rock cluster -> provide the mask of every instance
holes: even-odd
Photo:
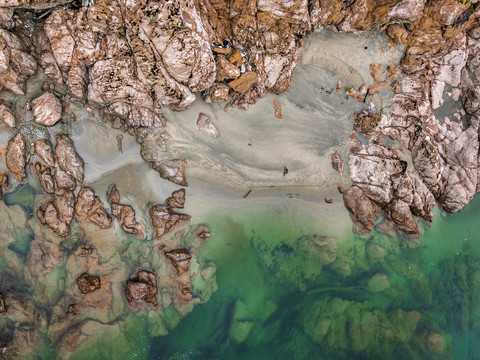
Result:
[[[150,217],[156,234],[156,238],[159,238],[173,229],[174,227],[182,225],[190,220],[190,215],[177,213],[172,208],[183,208],[185,201],[185,191],[182,189],[172,193],[172,196],[166,199],[166,205],[162,204],[152,204],[150,207]]]
[[[112,215],[118,220],[123,231],[127,233],[135,236],[141,239],[144,239],[146,231],[145,224],[136,221],[134,209],[129,205],[120,204],[121,199],[120,194],[116,186],[114,184],[110,190],[108,197],[108,201],[111,206]]]

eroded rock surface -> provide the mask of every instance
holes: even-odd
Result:
[[[56,135],[56,142],[55,153],[57,161],[61,169],[65,171],[69,174],[80,183],[83,183],[84,175],[84,163],[81,157],[79,156],[74,147],[73,142],[68,136],[63,134]]]
[[[9,186],[8,175],[5,173],[1,173],[0,171],[0,200],[3,200],[4,195],[7,190],[8,190]]]
[[[168,206],[160,204],[153,204],[150,208],[150,215],[153,226],[155,230],[156,236],[158,238],[172,230],[175,226],[180,225],[184,223],[190,219],[190,215],[177,213]]]
[[[75,208],[75,213],[78,219],[82,221],[89,221],[101,228],[106,229],[111,227],[112,223],[112,219],[103,206],[100,200],[93,190],[89,187],[84,186],[79,190],[77,202]]]
[[[123,231],[129,234],[135,235],[139,238],[144,238],[146,231],[145,224],[136,221],[134,209],[129,205],[120,204],[121,199],[120,194],[116,186],[114,184],[110,190],[108,197],[108,201],[110,202],[111,206],[112,215],[118,220]]]
[[[101,282],[99,277],[97,276],[86,273],[84,273],[78,277],[76,282],[79,289],[82,294],[86,294],[94,291],[100,288],[101,286]]]

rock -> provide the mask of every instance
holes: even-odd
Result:
[[[183,159],[177,159],[175,160],[163,160],[154,162],[152,166],[154,170],[158,171],[161,177],[181,186],[188,186],[185,175],[185,168],[187,161]]]
[[[171,197],[167,198],[166,201],[167,206],[173,209],[174,208],[184,208],[185,200],[185,189],[181,189],[173,192],[172,193]]]
[[[237,66],[241,66],[243,62],[242,54],[238,48],[234,48],[228,56],[228,61],[233,64]]]
[[[387,275],[378,273],[368,280],[367,288],[368,286],[369,291],[374,292],[380,292],[390,288],[390,284]]]
[[[72,191],[66,190],[61,194],[56,193],[54,196],[54,200],[53,203],[58,213],[58,217],[60,221],[68,225],[70,224],[73,219],[74,215],[75,200],[75,196]]]
[[[3,200],[4,195],[6,191],[9,187],[8,175],[5,173],[0,172],[0,200]]]
[[[322,264],[329,264],[336,260],[337,254],[337,239],[332,237],[314,235],[310,237],[305,241],[301,243],[300,248],[302,251],[308,254],[317,260]]]
[[[387,28],[387,33],[389,37],[393,40],[395,44],[406,44],[408,34],[403,24],[390,24]]]
[[[54,171],[54,178],[55,182],[56,190],[74,190],[76,186],[76,182],[72,175],[60,168],[58,164],[55,164]]]
[[[229,81],[229,85],[232,89],[241,94],[246,93],[258,80],[257,74],[256,73],[252,71],[248,71],[248,72],[243,73],[240,77],[230,82]]]
[[[121,197],[116,185],[112,185],[108,195],[108,197],[107,201],[112,204],[112,203],[119,204],[121,200]]]
[[[147,303],[151,303],[154,307],[157,306],[157,301],[156,297],[157,291],[157,283],[156,278],[154,273],[144,270],[140,270],[127,281],[125,291],[127,300],[129,304],[133,306],[135,301],[139,301],[143,300]]]
[[[15,112],[8,107],[6,103],[2,100],[0,100],[0,121],[2,121],[7,125],[13,129],[16,125],[16,117]]]
[[[56,137],[56,146],[55,150],[56,158],[61,169],[72,175],[78,182],[83,183],[84,175],[84,163],[82,159],[75,150],[72,140],[66,135],[62,134],[58,134]]]
[[[186,214],[180,214],[175,212],[169,207],[165,205],[158,204],[154,204],[150,206],[150,215],[153,227],[155,228],[156,238],[159,238],[173,229],[176,226],[182,225],[186,222],[190,220],[190,216]]]
[[[101,282],[99,277],[94,275],[91,275],[87,273],[84,273],[78,277],[76,281],[77,285],[79,289],[82,294],[86,294],[94,291],[100,288],[101,286]]]
[[[47,92],[32,101],[33,114],[35,118],[35,122],[47,126],[53,126],[61,119],[62,115],[62,106],[60,101],[53,93]]]
[[[374,221],[377,217],[377,207],[363,192],[358,186],[352,186],[343,193],[343,197],[345,205],[352,215],[356,232],[361,234],[370,233],[373,228]]]
[[[388,82],[384,81],[380,82],[377,82],[369,87],[368,92],[369,94],[373,94],[377,92],[379,92],[384,89],[389,85]]]
[[[7,303],[6,305],[5,297],[0,293],[0,313],[5,313],[7,312],[9,307]]]
[[[0,89],[8,90],[18,95],[25,95],[25,82],[28,78],[36,73],[37,69],[37,63],[34,57],[28,53],[31,52],[21,39],[12,33],[3,29],[0,29]]]
[[[56,233],[60,236],[64,237],[68,236],[70,229],[68,224],[60,220],[58,211],[54,206],[53,202],[49,202],[43,207],[38,207],[36,214],[38,219],[43,225],[47,225]]]
[[[192,257],[186,248],[180,248],[182,249],[177,249],[170,251],[164,253],[167,258],[171,261],[175,268],[178,276],[180,276],[188,272],[189,272],[190,261]]]
[[[46,139],[40,139],[35,142],[35,150],[37,154],[49,167],[53,167],[55,164],[55,159],[52,145],[50,141]]]
[[[281,119],[282,119],[283,116],[282,115],[281,103],[274,99],[273,102],[274,110],[274,114],[276,118]]]
[[[378,70],[379,72],[378,65],[374,64],[370,64],[370,74],[372,78],[375,83],[379,81],[379,77]]]
[[[200,113],[197,120],[197,124],[198,128],[209,136],[213,138],[218,138],[220,135],[217,129],[208,116],[202,113]]]
[[[394,199],[391,203],[387,205],[386,210],[388,216],[396,225],[398,229],[406,234],[413,235],[418,235],[419,233],[418,227],[409,206],[404,201],[400,200]]]
[[[82,186],[80,190],[77,198],[77,202],[75,208],[75,213],[80,221],[84,221],[87,220],[93,223],[102,229],[106,229],[111,227],[112,223],[112,219],[103,206],[99,198],[95,194],[93,190],[89,187]]]
[[[214,102],[227,101],[228,99],[229,93],[229,89],[230,89],[227,85],[223,84],[215,84],[207,90],[204,95],[205,95],[205,102],[210,103],[210,102]]]
[[[12,173],[17,178],[19,182],[27,176],[25,167],[26,165],[26,145],[24,136],[19,131],[14,138],[9,140],[6,152],[6,164],[8,168]]]
[[[367,133],[375,131],[377,126],[381,119],[381,115],[379,114],[371,113],[367,108],[360,113],[355,113],[353,118],[354,122],[353,131],[358,132]]]
[[[223,56],[221,55],[217,55],[216,58],[216,65],[217,69],[216,80],[217,82],[221,82],[227,79],[229,80],[238,78],[241,75],[240,70],[237,66],[234,65]]]
[[[341,156],[338,152],[337,149],[331,156],[331,162],[333,169],[337,171],[339,174],[343,176],[343,160]]]
[[[435,353],[442,353],[444,350],[444,340],[442,335],[438,333],[429,333],[426,337],[426,345],[429,350]]]
[[[77,304],[69,304],[66,313],[67,317],[69,316],[73,316],[77,314],[79,312],[79,308],[78,308]]]
[[[139,238],[144,238],[146,231],[145,225],[143,223],[137,222],[135,216],[135,212],[131,206],[127,205],[120,204],[120,194],[116,186],[114,184],[109,191],[108,200],[111,204],[112,215],[119,221],[121,227],[126,233],[130,234],[135,235]]]

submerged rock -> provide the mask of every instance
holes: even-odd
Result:
[[[86,294],[94,291],[100,288],[101,286],[101,282],[99,277],[94,275],[91,275],[87,273],[84,273],[78,277],[76,281],[77,285],[79,289],[82,294]]]
[[[8,311],[9,306],[6,303],[5,298],[0,292],[0,313],[4,313]]]
[[[49,126],[53,126],[61,119],[62,115],[62,106],[59,99],[53,94],[49,92],[47,92],[32,101],[33,113],[36,122],[42,125]]]
[[[9,140],[6,152],[6,164],[8,168],[16,178],[20,181],[27,176],[25,166],[26,168],[26,144],[25,140],[23,136],[19,131],[13,139]]]
[[[127,281],[125,290],[126,298],[130,305],[134,305],[134,301],[144,301],[151,304],[155,307],[157,306],[157,301],[156,297],[157,293],[157,283],[156,278],[154,273],[144,270],[140,270]]]
[[[3,200],[4,195],[6,191],[9,187],[8,175],[5,173],[0,172],[0,200]]]

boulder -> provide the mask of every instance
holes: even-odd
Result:
[[[33,114],[37,123],[46,126],[53,126],[61,119],[62,115],[62,106],[60,101],[53,93],[47,92],[42,95],[34,99],[32,103]]]
[[[144,270],[140,269],[127,281],[125,290],[126,298],[130,305],[134,305],[134,302],[142,301],[142,300],[153,305],[154,307],[157,306],[157,301],[156,297],[157,293],[157,283],[156,278],[154,273]]]
[[[180,214],[175,212],[169,207],[165,205],[159,204],[154,204],[150,206],[150,215],[153,227],[155,228],[156,238],[159,238],[173,229],[174,227],[182,225],[186,222],[190,220],[190,215],[184,214]]]
[[[94,291],[100,288],[101,286],[101,282],[99,277],[97,276],[86,273],[84,273],[78,277],[76,281],[77,285],[79,289],[82,294],[86,294]]]
[[[17,179],[19,181],[20,181],[27,176],[25,166],[26,168],[26,143],[24,137],[19,130],[14,138],[9,140],[6,152],[6,164],[8,168]]]

